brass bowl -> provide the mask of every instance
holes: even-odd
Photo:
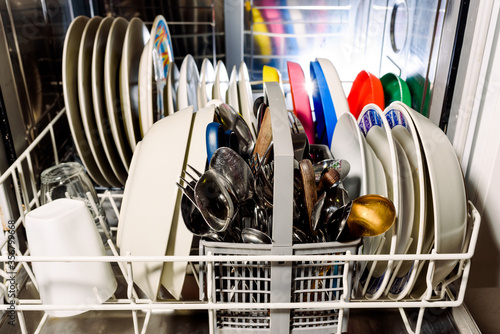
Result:
[[[396,217],[396,210],[394,204],[388,198],[378,195],[364,195],[352,201],[352,207],[349,215],[347,221],[350,237],[375,236],[382,234],[388,230],[394,224]]]

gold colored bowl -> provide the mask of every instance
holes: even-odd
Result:
[[[349,234],[353,237],[370,236],[376,236],[385,232],[394,224],[396,217],[396,211],[393,203],[388,198],[378,195],[365,195],[353,200],[351,211],[347,220],[349,230]]]

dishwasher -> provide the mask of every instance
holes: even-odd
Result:
[[[0,134],[0,216],[3,228],[0,296],[2,301],[0,333],[332,333],[493,333],[498,327],[498,227],[495,223],[499,147],[496,105],[499,87],[496,83],[500,2],[436,0],[251,0],[125,1],[6,0],[0,4]],[[74,187],[59,191],[55,185],[64,173],[76,174],[80,201],[71,200]],[[322,210],[327,202],[336,207]]]

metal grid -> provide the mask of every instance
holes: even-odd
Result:
[[[337,320],[337,333],[341,330],[344,315],[350,308],[398,308],[408,333],[420,332],[425,308],[456,307],[463,303],[470,267],[470,260],[474,252],[480,225],[480,217],[473,205],[469,203],[469,221],[467,229],[468,244],[464,246],[463,253],[445,254],[401,255],[358,255],[336,249],[311,251],[308,247],[294,246],[295,252],[291,255],[276,255],[270,253],[270,245],[258,252],[251,246],[263,246],[241,244],[229,253],[237,255],[210,254],[197,256],[119,256],[112,241],[107,240],[112,255],[100,257],[85,256],[81,257],[32,257],[27,249],[16,249],[14,272],[21,278],[28,277],[36,288],[36,277],[32,274],[30,262],[93,262],[98,261],[116,263],[125,280],[126,296],[112,299],[100,305],[44,305],[40,299],[11,299],[7,293],[7,280],[9,276],[5,270],[1,270],[0,296],[5,298],[7,303],[0,305],[0,311],[8,311],[12,301],[15,306],[15,311],[22,333],[29,333],[25,318],[33,311],[58,310],[86,310],[90,308],[96,311],[131,311],[131,325],[135,333],[146,333],[152,310],[207,310],[211,312],[218,312],[222,315],[220,324],[232,322],[266,323],[270,311],[291,310],[296,326],[314,326],[314,320],[322,323],[323,327],[316,327],[315,333],[324,331],[331,332]],[[303,291],[310,294],[300,302],[267,302],[261,294],[261,302],[248,302],[254,294],[259,294],[254,283],[255,278],[245,272],[245,280],[238,279],[233,275],[229,281],[231,288],[238,281],[251,282],[248,289],[239,289],[248,296],[231,302],[228,294],[222,302],[212,298],[214,287],[221,284],[214,281],[217,265],[224,264],[222,273],[238,268],[237,272],[243,276],[243,268],[250,267],[254,277],[259,271],[262,278],[267,278],[267,274],[261,274],[263,269],[287,261],[294,262],[300,267],[305,263],[311,280],[318,281],[319,275],[310,275],[319,266],[338,266],[337,274],[331,269],[331,288],[342,270],[341,282],[349,282],[348,277],[353,272],[352,268],[359,261],[408,261],[420,260],[429,263],[426,276],[428,286],[432,285],[433,269],[436,261],[452,259],[459,260],[457,271],[435,289],[435,295],[431,290],[420,300],[405,299],[400,301],[374,300],[349,300],[350,287],[343,283],[341,298],[328,301],[316,302],[311,291]],[[133,283],[132,262],[200,262],[200,268],[206,271],[206,294],[202,291],[203,300],[198,302],[186,301],[151,301],[138,295]],[[16,206],[21,214],[14,221],[16,238],[22,238],[25,214],[40,205],[31,157],[32,151],[46,139],[51,140],[54,160],[59,161],[54,130],[56,123],[66,121],[64,108],[59,114],[8,170],[0,178],[0,186],[10,181],[14,184]],[[101,197],[101,201],[108,203],[117,216],[121,195],[106,191]],[[405,308],[419,308],[416,327],[412,329]],[[6,228],[0,247],[5,250],[10,234]],[[46,313],[39,322],[35,332],[41,331],[48,318]],[[146,315],[140,331],[138,314],[142,310]],[[6,254],[0,257],[5,269],[10,260]],[[247,312],[247,317],[234,317],[234,312]],[[24,282],[18,281],[16,287],[22,290]],[[338,314],[338,319],[324,310]],[[241,247],[253,248],[251,253]],[[453,281],[458,283],[454,288],[450,288]],[[224,244],[216,243],[218,249]],[[255,317],[261,311],[262,317]],[[296,328],[298,333],[304,328]],[[222,279],[227,276],[218,274]],[[336,291],[332,296],[340,295]],[[260,331],[269,330],[261,327]]]
[[[200,268],[200,281],[208,281],[208,275],[212,278],[212,293],[210,297],[216,303],[248,303],[252,304],[271,303],[272,294],[281,292],[272,291],[272,287],[277,290],[281,289],[278,283],[273,284],[272,267],[279,264],[267,261],[226,261],[214,263],[212,271],[202,264]],[[334,303],[349,299],[350,295],[353,265],[342,260],[329,260],[325,261],[295,261],[288,263],[292,269],[292,286],[290,301],[298,304],[306,302],[322,303],[329,302]],[[326,307],[322,309],[306,309],[294,308],[290,310],[290,331],[315,332],[322,330],[336,331],[339,324],[339,317],[342,318],[343,330],[347,329],[348,312],[343,312],[338,308]],[[230,331],[241,329],[250,330],[271,328],[273,316],[269,309],[244,309],[236,311],[226,310],[215,310],[216,327],[218,331]],[[217,256],[236,255],[257,255],[272,254],[273,247],[269,245],[247,245],[201,241],[200,248],[202,254],[212,254]],[[292,247],[294,255],[318,255],[337,256],[355,253],[360,240],[348,243],[303,244]],[[204,294],[204,286],[200,285],[202,297]]]

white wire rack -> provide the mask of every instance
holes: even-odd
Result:
[[[408,333],[419,333],[422,327],[424,311],[428,308],[457,307],[463,303],[470,269],[471,256],[473,256],[480,224],[480,215],[470,202],[467,232],[467,241],[462,253],[452,254],[437,254],[434,250],[431,254],[415,255],[406,254],[396,255],[358,255],[347,252],[343,255],[205,255],[179,256],[120,256],[111,238],[107,242],[112,255],[99,257],[86,256],[76,257],[55,256],[49,257],[30,256],[29,248],[21,253],[17,244],[10,241],[13,234],[17,243],[17,235],[24,223],[25,214],[40,205],[31,156],[33,152],[44,138],[50,138],[55,162],[59,163],[54,126],[65,126],[65,109],[63,109],[39,136],[0,178],[0,191],[10,181],[14,186],[16,203],[20,216],[4,227],[4,238],[0,242],[0,247],[3,252],[0,260],[3,264],[0,275],[4,279],[0,284],[0,295],[5,303],[0,306],[0,311],[9,312],[15,311],[22,333],[28,333],[24,312],[34,311],[65,310],[130,311],[134,333],[146,333],[152,311],[171,310],[254,310],[261,309],[282,310],[299,308],[312,310],[333,308],[340,310],[337,332],[341,332],[343,311],[349,309],[398,308]],[[278,262],[285,261],[341,261],[347,264],[362,261],[391,261],[395,262],[417,260],[429,262],[426,278],[428,288],[426,295],[418,300],[405,299],[399,301],[385,300],[352,299],[345,285],[341,298],[335,301],[319,302],[251,302],[218,302],[212,299],[212,272],[215,263],[227,262],[256,261]],[[19,273],[24,270],[36,288],[36,278],[31,269],[30,262],[57,262],[111,262],[118,266],[127,283],[127,298],[110,300],[98,305],[69,306],[65,305],[45,305],[38,299],[21,299],[17,298],[21,285],[13,295],[9,282],[10,272]],[[206,276],[207,299],[199,301],[164,301],[158,302],[138,297],[138,293],[134,290],[132,267],[132,262],[187,262],[192,263],[203,263],[209,272]],[[432,290],[432,279],[435,262],[442,260],[456,260],[460,262],[453,277],[449,277],[436,288]],[[108,201],[118,218],[119,214],[118,208],[123,195],[107,190],[99,195],[102,203]],[[415,328],[412,328],[410,320],[405,311],[408,308],[418,308],[419,312]],[[48,319],[48,315],[44,314],[34,333],[39,333]],[[14,258],[7,256],[6,249],[8,245],[13,246],[15,250]],[[139,329],[138,312],[145,312],[145,320]],[[350,266],[345,265],[342,275],[347,280]],[[8,263],[15,262],[15,268],[7,270]],[[213,323],[213,315],[209,311],[209,323]],[[29,175],[24,175],[27,168]],[[210,333],[215,330],[211,326]]]

